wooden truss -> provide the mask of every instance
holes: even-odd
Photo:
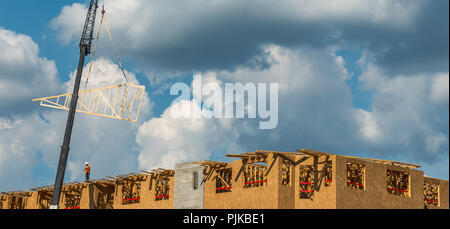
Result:
[[[232,168],[230,163],[221,162],[209,161],[206,161],[202,162],[195,162],[205,167],[204,174],[203,182],[210,179],[213,174],[214,171],[225,169],[230,169]]]
[[[282,160],[281,169],[281,184],[286,186],[290,185],[291,176],[291,172],[292,164],[289,160]]]
[[[129,173],[131,174],[120,175],[113,177],[109,177],[116,180],[116,183],[122,186],[122,203],[123,205],[130,204],[139,203],[141,198],[140,199],[141,182],[145,181],[147,177],[147,175],[143,174]]]
[[[144,171],[142,171],[151,175],[151,179],[149,189],[151,189],[153,181],[155,182],[155,200],[157,201],[161,200],[165,200],[169,198],[170,184],[170,178],[174,176],[175,171],[173,170],[168,170],[159,168],[151,171],[150,172]]]
[[[324,172],[325,186],[330,186],[332,181],[332,162],[330,161],[326,161],[325,164],[324,168]]]
[[[347,178],[346,185],[351,188],[364,190],[365,182],[365,166],[360,164],[352,163],[347,163],[346,168],[347,174]]]
[[[424,201],[425,207],[428,206],[439,206],[439,183],[437,183],[429,181],[424,181]]]
[[[263,152],[258,152],[258,151],[254,153],[249,152],[241,154],[236,155],[234,154],[226,154],[227,157],[234,157],[242,159],[245,164],[262,163],[267,163],[268,155],[267,153]]]
[[[413,169],[421,167],[421,166],[413,164],[406,163],[394,161],[377,159],[364,158],[360,157],[345,156],[341,155],[342,157],[356,159],[368,161],[381,164],[388,165],[396,166],[411,169]],[[295,149],[295,151],[299,153],[304,155],[317,156],[322,156],[327,155],[329,156],[334,154],[332,154],[318,151],[315,151],[307,149],[300,149],[302,150]]]
[[[304,167],[300,169],[299,174],[299,188],[300,186],[299,194],[299,198],[302,199],[308,199],[313,200],[315,185],[314,187],[315,181],[314,170],[310,167]]]
[[[298,164],[298,161],[294,161],[293,156],[305,156],[305,158],[299,162],[303,161],[309,157],[314,157],[329,156],[336,155],[324,152],[316,151],[306,149],[300,149],[302,150],[295,149],[296,152],[288,152],[270,151],[258,150],[253,153],[235,154],[227,154],[226,157],[235,157],[240,158],[248,163],[254,163],[263,162],[267,163],[267,158],[268,154],[272,154],[275,156],[280,156],[287,160],[291,160],[293,163]],[[359,157],[345,156],[341,155],[342,157],[361,160],[368,161],[381,164],[390,165],[411,169],[418,168],[422,166],[412,164],[394,161],[375,159],[365,158]]]
[[[114,179],[108,178],[102,178],[104,179],[90,180],[86,181],[86,183],[89,183],[100,186],[107,186],[114,185]]]
[[[257,163],[267,163],[269,155],[268,151],[257,151],[253,153],[249,152],[241,154],[226,154],[227,157],[234,157],[239,158],[243,161],[243,166],[240,171],[238,175],[239,175],[241,171],[244,173],[244,188],[263,187],[265,182],[267,185],[267,180],[266,178],[268,174],[268,170],[266,165],[256,164]],[[272,155],[275,157],[276,155]]]
[[[330,186],[332,181],[332,162],[328,156],[323,155],[321,156],[312,156],[313,160],[312,164],[301,164],[306,159],[310,156],[304,158],[297,161],[296,164],[300,164],[299,166],[300,184],[300,190],[302,199],[312,199],[314,191],[319,191],[323,182],[325,186]],[[320,170],[319,165],[323,165]]]
[[[156,168],[158,169],[154,169],[151,171],[147,171],[141,170],[141,171],[150,175],[152,175],[152,178],[150,179],[162,179],[172,177],[174,176],[175,172],[174,170],[163,169],[161,168]]]
[[[391,194],[401,196],[409,197],[409,173],[398,171],[391,170],[387,170],[387,190],[389,194]]]
[[[139,203],[140,201],[140,197],[141,183],[139,182],[124,182],[122,185],[122,203],[123,205],[130,204]]]
[[[124,182],[140,182],[145,181],[148,175],[135,173],[132,172],[132,173],[117,175],[113,177],[107,176],[106,177],[111,179],[114,180],[116,181],[114,182],[121,184]]]
[[[216,169],[216,174],[215,178],[216,182],[216,193],[220,193],[231,192],[232,186],[232,168],[225,168],[217,170]]]
[[[138,120],[140,111],[142,105],[143,97],[145,93],[145,86],[129,84],[123,84],[100,88],[87,90],[78,93],[79,94],[76,111],[79,112],[98,116],[135,122]],[[41,106],[64,110],[69,110],[72,93],[67,93],[65,94],[40,98],[31,101],[40,101]]]
[[[62,191],[64,193],[63,197],[63,201],[65,206],[65,209],[79,209],[81,200],[82,192],[83,188],[87,186],[83,183],[68,183],[63,186]]]
[[[244,165],[244,188],[247,188],[260,187],[264,185],[264,183],[267,183],[266,174],[267,167],[265,165],[251,164],[248,164]]]

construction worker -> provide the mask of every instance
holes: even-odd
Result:
[[[90,171],[90,167],[87,161],[85,164],[85,171],[86,177],[86,181],[89,181]]]

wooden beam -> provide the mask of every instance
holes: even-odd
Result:
[[[231,157],[242,158],[248,158],[252,156],[246,155],[242,155],[230,154],[226,154],[227,157]]]
[[[364,158],[360,157],[346,156],[342,156],[347,158],[358,159],[362,160],[371,161],[377,163],[388,164],[396,166],[399,166],[409,168],[418,168],[422,166],[418,165],[412,164],[400,162],[387,160],[376,159]]]

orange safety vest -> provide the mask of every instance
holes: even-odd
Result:
[[[86,174],[90,174],[90,166],[88,165],[86,165],[85,172]]]

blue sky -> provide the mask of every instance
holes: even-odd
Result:
[[[49,27],[50,20],[56,16],[63,6],[76,2],[85,2],[83,1],[66,1],[23,1],[5,2],[3,6],[0,10],[0,20],[4,28],[16,31],[18,33],[22,33],[32,37],[34,41],[38,43],[40,48],[40,54],[50,59],[60,59],[57,64],[60,77],[65,77],[64,80],[68,79],[69,72],[73,70],[74,63],[77,63],[78,55],[79,51],[72,46],[61,45],[56,39],[53,33]]]
[[[131,77],[147,88],[148,97],[142,117],[137,125],[77,115],[66,180],[82,179],[82,166],[86,160],[93,164],[93,178],[162,166],[169,167],[178,162],[193,160],[228,160],[223,154],[259,150],[277,150],[290,151],[297,147],[303,147],[340,154],[402,161],[422,165],[426,175],[448,179],[448,86],[444,85],[448,80],[448,2],[412,0],[404,2],[395,1],[377,2],[356,1],[340,6],[324,1],[309,2],[283,0],[278,3],[239,1],[219,1],[215,4],[205,2],[173,1],[128,1],[110,0],[105,3],[107,19],[121,58]],[[88,1],[13,1],[3,2],[0,12],[0,49],[5,55],[0,56],[0,86],[9,85],[0,96],[0,191],[29,188],[53,183],[66,113],[42,108],[30,102],[32,98],[63,93],[78,63],[78,43]],[[249,119],[235,120],[225,123],[218,120],[171,120],[164,112],[168,110],[176,97],[169,94],[170,86],[176,82],[192,83],[192,73],[201,73],[205,80],[224,82],[277,82],[281,84],[279,103],[279,124],[274,130],[258,130],[256,120]],[[103,29],[95,64],[99,74],[92,77],[113,83],[121,78],[110,46]],[[9,47],[26,55],[12,62],[6,53]],[[13,98],[9,95],[16,92],[30,92]],[[38,47],[38,52],[32,52],[34,46]]]

